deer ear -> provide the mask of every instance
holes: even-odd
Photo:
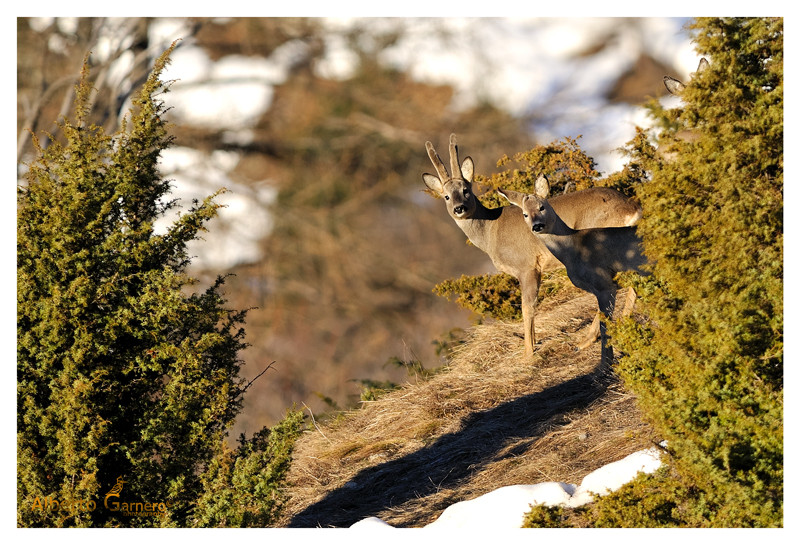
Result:
[[[547,179],[544,175],[540,175],[535,182],[535,195],[541,198],[545,199],[549,196],[550,187],[549,183]]]
[[[423,180],[426,186],[432,191],[438,195],[441,195],[443,192],[443,186],[441,180],[437,177],[433,175],[428,173],[423,173]]]
[[[463,160],[461,167],[462,176],[466,181],[471,182],[474,174],[474,163],[470,156]]]
[[[663,77],[664,84],[668,92],[672,95],[676,96],[681,94],[685,90],[685,85],[680,81],[667,75]]]
[[[525,194],[514,191],[502,189],[498,189],[498,192],[504,197],[513,205],[521,207],[524,198]]]

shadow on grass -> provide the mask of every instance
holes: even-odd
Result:
[[[473,414],[466,418],[460,431],[442,436],[426,447],[407,455],[361,471],[344,486],[330,492],[326,497],[295,515],[288,527],[348,527],[356,522],[408,501],[436,493],[441,487],[449,486],[469,477],[483,466],[492,462],[510,441],[528,438],[534,440],[561,424],[565,414],[589,406],[604,394],[610,385],[616,380],[605,367],[599,366],[590,372],[538,392],[520,397],[491,409]]]

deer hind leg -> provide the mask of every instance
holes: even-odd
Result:
[[[587,329],[583,340],[578,343],[578,350],[584,350],[593,344],[600,336],[600,313],[597,311],[591,324]]]
[[[593,316],[592,324],[586,329],[586,335],[580,343],[578,343],[578,350],[584,350],[592,345],[600,336],[600,312],[599,312]],[[622,304],[622,308],[620,316],[629,316],[633,312],[633,308],[636,303],[636,291],[629,286],[625,292],[625,300]]]
[[[578,344],[578,350],[584,350],[593,344],[600,336],[600,320],[601,312],[596,313],[591,325],[587,328],[585,336]],[[621,316],[627,316],[631,314],[635,305],[637,296],[635,291],[632,287],[628,287],[626,291],[625,297],[621,311]]]
[[[633,311],[635,304],[637,296],[636,291],[631,287],[627,287],[626,293],[621,312],[621,316],[625,317],[630,315]]]

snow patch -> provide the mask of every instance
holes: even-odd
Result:
[[[636,452],[618,461],[606,465],[585,476],[579,486],[558,482],[547,482],[531,485],[515,485],[503,487],[473,499],[456,503],[446,508],[437,520],[427,525],[426,528],[468,529],[495,530],[520,528],[526,515],[533,505],[577,507],[593,501],[593,494],[605,495],[618,489],[641,473],[650,474],[661,466],[660,448],[655,447]],[[354,524],[350,528],[392,527],[377,517],[370,517]]]

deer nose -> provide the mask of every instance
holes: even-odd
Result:
[[[539,232],[543,230],[544,226],[544,224],[542,223],[534,223],[532,226],[532,231],[535,232]]]
[[[459,206],[454,207],[453,212],[458,215],[463,213],[465,211],[465,207],[463,205],[459,205]]]

